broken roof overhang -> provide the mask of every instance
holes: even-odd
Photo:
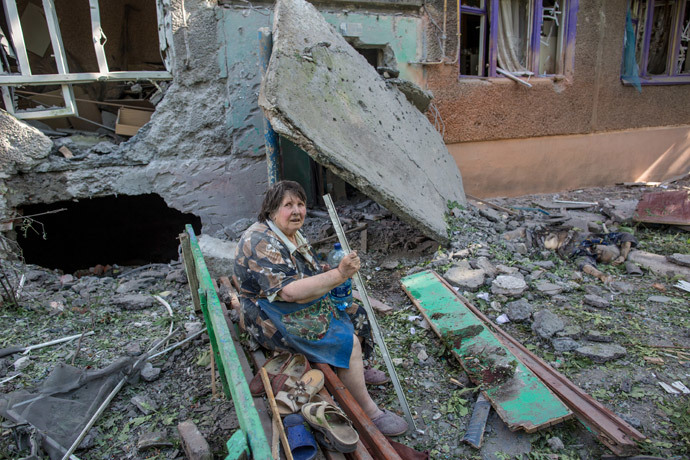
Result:
[[[372,66],[333,29],[312,5],[303,0],[278,0],[275,12],[273,35],[273,50],[267,73],[262,82],[259,103],[276,132],[296,143],[314,159],[427,235],[445,243],[448,239],[444,216],[448,202],[466,203],[461,176],[440,135],[425,116],[410,104],[400,91],[388,87]]]

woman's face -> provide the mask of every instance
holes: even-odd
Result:
[[[299,197],[289,193],[284,196],[279,208],[272,215],[271,219],[282,232],[288,237],[292,237],[303,225],[306,213],[306,205]]]

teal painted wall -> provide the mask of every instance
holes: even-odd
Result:
[[[418,61],[421,50],[421,33],[422,24],[420,18],[366,13],[337,13],[323,12],[324,18],[338,30],[341,23],[356,24],[361,24],[362,30],[359,40],[366,45],[390,45],[394,52],[400,73],[400,77],[421,84],[422,75],[420,66],[411,66],[406,63]]]
[[[258,28],[271,27],[273,10],[256,7],[250,9],[223,8],[218,10],[219,20],[218,38],[221,46],[218,58],[222,77],[227,77],[227,97],[225,103],[229,108],[225,123],[233,138],[232,153],[240,156],[257,157],[265,155],[262,119],[263,115],[258,105],[258,97],[261,79],[259,67]],[[393,51],[402,77],[420,84],[422,75],[420,67],[407,65],[407,61],[417,61],[421,47],[422,22],[420,18],[387,15],[386,14],[344,13],[323,13],[327,21],[338,29],[341,23],[362,25],[359,40],[363,45],[380,46],[389,45]],[[308,155],[296,148],[287,150],[285,159],[291,163],[284,168],[287,176],[302,183],[308,190],[310,173]]]
[[[240,10],[228,9],[220,9],[218,38],[221,42],[221,50],[218,57],[221,70],[221,77],[227,76],[227,97],[225,102],[229,107],[226,125],[233,135],[233,154],[253,157],[265,155],[263,135],[262,114],[258,104],[258,97],[261,79],[258,62],[258,28],[271,26],[272,11],[265,9],[244,9]]]

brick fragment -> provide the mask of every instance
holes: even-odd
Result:
[[[185,421],[180,423],[179,423],[177,428],[181,438],[181,442],[188,460],[212,460],[213,457],[211,453],[209,445],[193,421]]]

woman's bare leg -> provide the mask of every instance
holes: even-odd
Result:
[[[381,414],[381,410],[377,406],[371,398],[367,390],[364,377],[362,356],[361,343],[355,335],[353,338],[353,348],[349,364],[349,369],[338,368],[338,376],[349,391],[360,405],[366,414],[372,419]]]

